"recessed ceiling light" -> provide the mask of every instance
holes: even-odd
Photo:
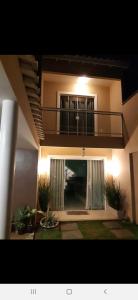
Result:
[[[86,76],[82,76],[78,78],[78,82],[82,84],[87,84],[89,80],[90,79]]]

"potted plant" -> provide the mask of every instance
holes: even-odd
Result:
[[[28,206],[27,218],[26,227],[27,232],[33,233],[32,232],[34,231],[35,227],[35,216],[37,212],[37,210],[36,209],[32,209]]]
[[[17,209],[17,211],[16,211],[14,219],[15,219],[15,226],[17,230],[17,231],[21,231],[20,229],[24,228],[23,229],[23,231],[26,232],[33,232],[34,230],[35,223],[35,219],[36,209],[32,209],[28,206],[25,206],[25,207]]]
[[[55,216],[51,211],[49,211],[46,217],[42,218],[40,222],[41,227],[44,228],[49,229],[57,227],[59,224],[59,222]]]
[[[16,230],[18,233],[19,234],[24,234],[26,232],[26,228],[25,224],[21,222],[17,222],[16,225]]]
[[[105,186],[105,192],[106,196],[109,206],[118,211],[118,214],[120,219],[124,218],[125,212],[124,208],[125,202],[125,196],[122,192],[120,188],[120,184],[115,181],[114,179],[109,179],[111,180],[107,180]]]
[[[40,221],[47,213],[50,197],[50,188],[49,184],[44,181],[40,180],[39,182],[38,191],[38,197],[40,210],[37,211],[37,223],[40,223]]]
[[[28,218],[27,217],[28,210],[26,213],[26,207],[23,208],[19,208],[16,210],[15,217],[14,216],[16,229],[18,231],[20,231],[20,227],[22,229],[23,227],[25,232],[27,221]]]

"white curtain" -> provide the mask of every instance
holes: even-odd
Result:
[[[50,168],[50,199],[50,206],[52,210],[64,210],[64,176],[65,162],[64,160],[56,159],[51,159]]]
[[[86,209],[99,210],[104,209],[105,204],[104,201],[104,161],[102,160],[90,160],[88,161],[87,162],[87,181],[88,179],[87,186],[87,198]]]

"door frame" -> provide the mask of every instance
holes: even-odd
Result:
[[[132,221],[136,224],[138,224],[138,206],[137,201],[138,197],[138,193],[137,176],[137,169],[138,155],[138,151],[137,151],[129,154],[130,173],[131,185],[131,193],[132,203],[131,201],[132,209],[132,215],[131,217]]]
[[[86,93],[88,94],[81,93],[77,94],[79,93],[72,92],[62,91],[58,91],[57,94],[57,108],[60,108],[60,97],[63,93],[63,95],[77,96],[92,97],[94,98],[94,111],[98,110],[97,109],[97,94],[92,94]],[[94,132],[98,133],[98,119],[96,113],[94,116]],[[57,133],[60,134],[60,114],[61,113],[57,112]],[[98,134],[94,134],[95,136]]]
[[[54,159],[72,160],[87,160],[85,161],[92,160],[103,160],[104,162],[104,179],[106,180],[107,173],[106,170],[105,166],[106,166],[108,158],[104,156],[79,156],[63,155],[48,155],[49,160]],[[88,181],[87,179],[86,194],[86,202],[85,211],[87,206],[88,200]],[[106,199],[106,196],[104,196],[105,202],[104,209],[101,211],[106,211],[108,206]]]

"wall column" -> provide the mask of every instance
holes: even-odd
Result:
[[[5,99],[2,103],[1,127],[0,132],[0,239],[10,239],[11,221],[11,216],[12,196],[13,187],[14,169],[15,154],[16,146],[17,132],[18,110],[18,106],[16,101],[9,100]]]

